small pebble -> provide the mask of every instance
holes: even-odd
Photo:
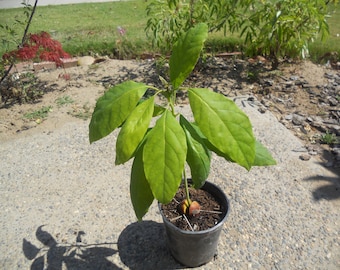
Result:
[[[301,160],[306,161],[310,160],[311,156],[308,154],[301,154],[299,157]]]

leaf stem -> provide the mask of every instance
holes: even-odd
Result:
[[[185,188],[186,198],[190,207],[191,204],[190,196],[189,192],[188,181],[186,176],[185,169],[183,172],[184,182]]]

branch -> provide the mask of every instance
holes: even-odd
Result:
[[[35,2],[30,16],[25,29],[22,39],[20,46],[23,46],[24,42],[25,44],[27,34],[28,32],[29,27],[31,23],[33,16],[35,12],[38,1],[39,0],[35,0]]]
[[[34,14],[37,6],[38,0],[35,0],[35,2],[30,16],[25,29],[21,42],[18,46],[18,47],[22,47],[24,44],[25,43],[28,31],[30,25]],[[0,86],[1,84],[9,74],[14,65],[14,60],[13,58],[9,67],[1,78],[0,82]]]

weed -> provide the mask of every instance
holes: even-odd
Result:
[[[335,134],[333,133],[329,133],[329,131],[328,131],[324,134],[320,135],[321,143],[329,145],[331,145],[337,142],[337,138]]]
[[[35,120],[35,121],[43,119],[47,117],[49,112],[53,111],[52,110],[52,106],[44,106],[42,108],[32,112],[26,113],[24,114],[24,118],[31,120]]]
[[[72,112],[69,112],[69,114],[77,118],[85,120],[89,119],[91,117],[91,113],[92,114],[90,105],[87,103],[80,108],[76,107],[75,107]]]
[[[42,97],[44,93],[47,89],[42,87],[41,83],[33,73],[28,72],[26,73],[15,73],[12,75],[7,77],[0,86],[1,102],[6,103],[23,103],[32,102]]]
[[[60,107],[70,104],[74,103],[74,100],[69,96],[64,96],[57,98],[55,102],[56,102],[57,106]]]
[[[255,82],[259,80],[259,74],[256,70],[250,71],[250,69],[247,73],[247,79],[252,82]]]

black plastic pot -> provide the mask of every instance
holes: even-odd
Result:
[[[220,203],[223,216],[219,223],[212,228],[202,231],[185,231],[180,229],[171,223],[163,214],[161,208],[161,203],[159,207],[165,226],[169,249],[170,249],[172,255],[177,261],[186,266],[195,267],[202,265],[210,261],[215,256],[220,233],[229,213],[229,202],[223,191],[215,185],[209,182],[205,182],[204,186],[200,188],[208,192]]]

